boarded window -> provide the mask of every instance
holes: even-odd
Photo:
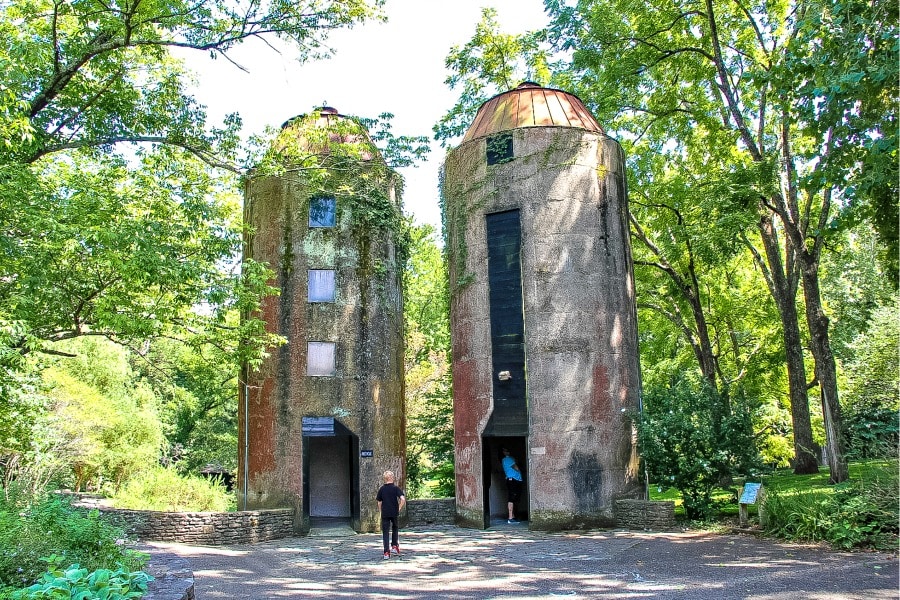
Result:
[[[330,228],[335,226],[336,202],[334,196],[317,196],[310,199],[309,208],[309,227],[314,228]]]
[[[335,358],[336,344],[333,342],[308,342],[307,359],[307,376],[333,376],[335,373]]]
[[[334,302],[335,298],[335,274],[334,270],[308,270],[308,302],[314,303],[317,302],[321,303]]]
[[[487,164],[490,165],[506,163],[513,159],[513,141],[511,132],[504,132],[488,137],[486,143]]]

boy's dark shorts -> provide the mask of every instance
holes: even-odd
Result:
[[[507,485],[508,497],[508,502],[518,502],[521,494],[522,486],[522,481],[508,478],[506,481]]]

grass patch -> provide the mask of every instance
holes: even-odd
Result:
[[[818,474],[800,475],[794,475],[790,469],[781,469],[760,479],[764,487],[774,489],[784,494],[793,494],[803,492],[818,491],[826,493],[833,492],[836,486],[829,484],[829,471],[827,467],[820,467]],[[854,462],[849,463],[849,473],[851,481],[865,481],[882,476],[888,472],[897,473],[898,463],[897,459],[891,460],[883,459]]]

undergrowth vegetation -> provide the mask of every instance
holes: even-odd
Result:
[[[236,502],[234,494],[228,491],[219,480],[211,480],[191,475],[181,475],[172,468],[156,467],[145,471],[130,480],[111,497],[114,506],[118,508],[181,512],[223,512],[236,510]]]
[[[778,470],[767,476],[746,480],[763,482],[762,522],[757,523],[767,534],[784,540],[800,542],[826,542],[839,549],[873,549],[896,552],[898,547],[898,524],[900,520],[900,482],[897,459],[850,462],[850,481],[830,486],[828,469],[823,467],[817,475],[795,475],[788,469]],[[710,507],[716,510],[706,520],[694,522],[706,527],[733,523],[738,513],[740,490],[743,480],[736,480],[733,487],[716,487],[710,493]],[[676,506],[676,517],[690,522],[682,495],[675,487],[652,485],[650,491],[651,500],[672,500]],[[760,507],[750,504],[750,511],[753,522]]]
[[[128,571],[122,568],[114,570],[106,569],[98,569],[92,572],[75,564],[63,569],[61,557],[54,555],[46,559],[48,568],[39,581],[28,588],[12,592],[9,596],[14,600],[45,600],[68,598],[75,598],[81,600],[97,599],[108,600],[128,600],[142,598],[147,591],[149,582],[153,579],[150,575],[141,571]]]
[[[841,549],[868,548],[896,551],[898,542],[898,486],[897,461],[880,461],[853,465],[851,480],[836,486],[816,485],[817,476],[803,478],[803,483],[796,478],[774,477],[763,485],[768,485],[764,509],[764,529],[777,537],[793,541],[825,541]]]
[[[53,557],[51,568],[75,565],[90,572],[100,569],[122,569],[127,572],[139,571],[146,562],[146,555],[128,549],[125,528],[104,517],[96,510],[89,511],[74,508],[69,499],[55,495],[29,497],[7,490],[8,493],[0,494],[0,599],[6,599],[11,591],[34,584],[48,570],[48,560]]]

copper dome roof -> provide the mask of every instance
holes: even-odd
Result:
[[[606,133],[580,99],[572,94],[557,89],[545,88],[531,82],[524,82],[514,89],[495,96],[482,104],[472,124],[467,131],[461,143],[466,142],[502,131],[524,127],[551,126],[575,127],[602,133]]]

